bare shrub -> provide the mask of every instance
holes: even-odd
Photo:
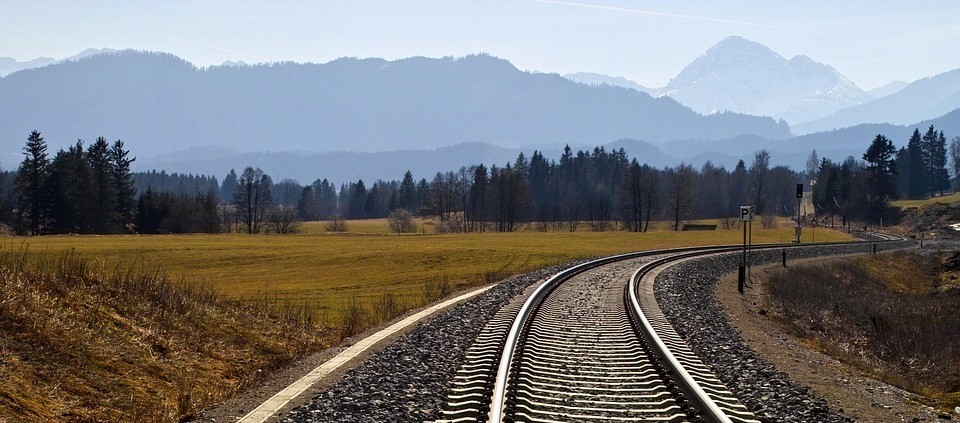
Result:
[[[410,212],[402,208],[399,208],[391,212],[388,218],[388,225],[391,231],[398,234],[407,233],[415,233],[417,229],[413,216]]]
[[[267,212],[267,221],[270,231],[277,234],[293,234],[298,232],[301,226],[301,223],[296,210],[293,208],[280,205],[274,205],[269,208]]]
[[[421,293],[425,303],[431,303],[443,298],[450,294],[453,290],[447,275],[427,280],[423,285]]]
[[[347,302],[340,307],[340,339],[341,341],[354,335],[358,334],[364,329],[367,317],[367,311],[363,304],[356,297],[351,297]]]
[[[597,232],[602,232],[606,231],[611,230],[613,224],[608,220],[592,220],[588,222],[588,226],[592,231]]]
[[[347,232],[347,223],[345,219],[341,216],[337,214],[332,215],[330,220],[325,223],[324,228],[329,232]]]
[[[760,216],[761,227],[765,229],[774,228],[776,227],[776,215],[772,213],[767,213]]]
[[[922,259],[905,259],[896,255],[883,255],[875,258],[860,260],[848,260],[820,266],[800,266],[774,274],[767,285],[770,298],[792,331],[804,338],[816,340],[830,352],[914,392],[924,392],[931,388],[944,392],[957,392],[960,388],[960,334],[960,297],[940,295],[933,288],[924,293],[912,292],[897,286],[908,275],[925,275],[920,278],[937,278],[928,270],[930,265]],[[913,265],[906,264],[903,260],[914,260]],[[869,260],[881,261],[871,265]],[[870,271],[870,266],[881,271]]]
[[[397,296],[392,292],[383,292],[380,297],[375,300],[373,306],[373,310],[379,322],[385,322],[393,319],[401,314],[405,308]]]
[[[740,227],[741,222],[739,218],[734,216],[735,217],[724,217],[719,219],[719,223],[722,229],[727,230],[735,229]]]

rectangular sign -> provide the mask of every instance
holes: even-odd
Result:
[[[754,217],[754,206],[740,206],[740,221],[752,221]]]

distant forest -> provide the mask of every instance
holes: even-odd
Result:
[[[608,151],[602,147],[575,152],[568,145],[556,161],[535,150],[529,157],[521,152],[512,163],[486,165],[478,164],[416,180],[409,170],[399,180],[343,183],[338,187],[324,178],[304,186],[293,180],[274,181],[259,168],[247,167],[239,174],[233,169],[219,182],[212,176],[158,172],[131,173],[133,158],[120,139],[110,144],[102,136],[86,147],[82,141],[49,157],[46,143],[38,131],[31,132],[24,148],[24,159],[17,171],[0,173],[0,225],[17,234],[215,233],[220,232],[291,233],[300,221],[384,218],[400,208],[414,215],[436,218],[439,232],[515,231],[525,228],[542,231],[613,230],[648,231],[652,220],[666,220],[678,231],[687,220],[718,218],[723,226],[733,226],[739,205],[754,204],[764,226],[771,225],[774,216],[797,216],[796,183],[811,188],[814,210],[800,210],[803,215],[875,224],[882,218],[892,223],[898,218],[888,201],[900,198],[922,198],[946,192],[960,174],[960,137],[954,137],[948,146],[945,134],[931,126],[923,134],[916,128],[904,148],[897,150],[890,139],[878,134],[860,158],[849,157],[841,163],[819,158],[813,150],[803,171],[770,165],[770,154],[763,149],[755,153],[749,164],[741,159],[731,171],[708,161],[699,167],[687,164],[657,169],[628,156],[623,148]]]

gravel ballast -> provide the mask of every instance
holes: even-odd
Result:
[[[737,271],[739,253],[692,260],[667,269],[656,280],[655,292],[660,307],[677,332],[687,341],[691,348],[744,405],[764,421],[807,422],[846,422],[850,420],[831,411],[822,400],[809,395],[807,389],[791,381],[787,375],[764,361],[742,341],[738,332],[728,324],[722,307],[713,295],[715,286],[723,275]],[[787,249],[788,260],[830,255],[871,252],[874,244],[861,244]],[[779,262],[782,258],[780,249],[754,251],[751,256],[753,265]],[[879,251],[913,245],[907,241],[876,244]]]
[[[462,363],[465,353],[488,320],[501,308],[531,285],[541,281],[576,263],[568,263],[510,278],[477,297],[455,306],[420,324],[395,342],[372,354],[366,362],[349,371],[329,389],[317,395],[307,404],[294,409],[280,419],[284,422],[419,422],[439,419],[447,401],[447,388]],[[724,274],[736,271],[738,256],[728,253],[723,256],[692,260],[664,271],[657,280],[656,293],[660,306],[679,334],[689,341],[691,347],[742,402],[765,421],[849,421],[829,410],[823,402],[807,394],[806,389],[790,381],[786,375],[765,363],[741,341],[737,332],[727,323],[721,307],[713,297],[713,287]],[[788,259],[871,251],[873,244],[789,248]],[[781,250],[753,251],[753,264],[780,261]],[[877,243],[878,251],[906,246],[907,242]]]
[[[317,395],[307,404],[292,410],[280,421],[287,422],[418,422],[434,420],[441,417],[440,411],[447,403],[447,387],[461,364],[465,353],[488,320],[503,306],[529,286],[577,263],[568,263],[509,278],[477,297],[456,305],[419,325],[393,343],[370,356],[366,362],[351,370],[328,390]]]

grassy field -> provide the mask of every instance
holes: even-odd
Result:
[[[29,238],[10,238],[4,243],[25,245],[31,255],[45,253],[59,254],[72,249],[79,257],[108,268],[138,260],[192,283],[209,284],[227,297],[252,300],[273,299],[306,302],[321,312],[338,313],[342,304],[353,297],[368,305],[385,293],[391,293],[408,305],[418,305],[423,302],[427,285],[441,282],[457,289],[475,286],[510,275],[571,260],[639,250],[695,245],[732,244],[742,242],[740,230],[692,232],[654,231],[642,234],[623,232],[534,232],[387,236],[385,221],[349,221],[350,231],[365,229],[366,233],[328,234],[321,232],[321,224],[306,224],[307,233],[298,235],[237,235],[85,236],[49,236]],[[793,228],[757,229],[756,225],[752,234],[755,243],[790,241],[793,236]],[[817,229],[817,242],[851,239],[843,233]],[[811,231],[804,231],[804,242],[811,242]]]
[[[951,204],[960,201],[960,193],[953,193],[942,196],[919,200],[901,200],[890,202],[894,206],[904,208],[911,208],[925,206],[930,204],[939,203]]]
[[[537,232],[453,234],[428,234],[387,235],[385,220],[348,222],[349,233],[325,234],[320,223],[307,223],[305,233],[297,235],[50,236],[0,239],[0,372],[0,415],[18,415],[28,422],[63,421],[180,421],[258,381],[262,376],[391,318],[407,309],[437,300],[453,290],[484,284],[514,274],[571,260],[631,251],[682,246],[738,243],[742,236],[739,230],[694,232],[655,231],[641,234],[622,232]],[[794,229],[754,229],[754,243],[789,241]],[[817,241],[850,239],[846,234],[818,229]]]

